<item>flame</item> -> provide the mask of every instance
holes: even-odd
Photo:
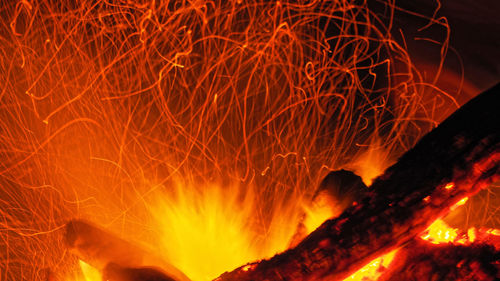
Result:
[[[476,241],[478,234],[478,230],[473,227],[468,229],[466,233],[462,233],[456,228],[449,227],[442,219],[438,219],[428,227],[424,233],[419,238],[433,244],[453,243],[456,244],[469,244]],[[366,281],[374,281],[378,279],[390,265],[396,254],[398,253],[399,249],[397,249],[387,254],[375,259],[343,281],[351,280]],[[483,230],[481,234],[491,235],[495,233],[499,236],[500,230],[496,229],[489,229],[487,230]],[[466,197],[460,201],[463,201],[462,205],[466,202]]]
[[[472,243],[476,240],[477,234],[477,230],[474,228],[469,228],[466,235],[461,234],[457,228],[450,228],[443,219],[438,219],[432,223],[419,238],[434,244],[450,243],[463,244]],[[345,280],[357,280],[362,281],[377,280],[381,275],[390,265],[394,257],[398,253],[398,248],[387,254],[375,259]],[[449,209],[454,210],[463,205],[467,202],[468,198],[466,196]],[[448,184],[444,187],[447,189],[453,188],[453,184]]]
[[[81,260],[79,260],[79,265],[81,269],[83,276],[83,280],[81,281],[102,281],[101,273],[95,268],[93,267]]]
[[[453,211],[459,207],[464,205],[468,200],[470,198],[466,197],[462,199],[456,203],[452,206],[450,207],[450,211]]]
[[[158,247],[158,252],[163,254],[163,258],[186,274],[191,280],[212,280],[225,271],[229,271],[245,263],[272,256],[278,252],[286,250],[287,246],[299,220],[299,209],[292,204],[281,209],[277,208],[274,214],[261,214],[257,204],[255,191],[249,190],[242,194],[241,189],[236,186],[230,186],[224,189],[216,185],[205,186],[201,188],[178,185],[173,195],[160,197],[156,202],[150,204],[159,232]],[[272,221],[267,225],[265,221]]]
[[[353,281],[351,280],[360,281],[375,281],[381,276],[385,269],[387,269],[393,260],[398,250],[394,250],[376,259],[375,259],[369,263],[349,277],[343,280],[346,281]]]
[[[470,242],[472,243],[476,240],[477,234],[476,235],[477,231],[476,228],[472,227],[473,228],[469,228],[467,232],[467,236]]]
[[[311,204],[304,204],[302,207],[305,213],[305,217],[303,222],[305,227],[306,234],[309,234],[317,228],[328,219],[336,217],[343,211],[338,205],[338,203],[335,199],[330,196],[324,196],[324,194],[320,194],[316,200]]]
[[[117,1],[91,0],[75,1],[5,1],[0,9],[2,25],[0,59],[0,116],[0,247],[8,252],[2,256],[2,278],[15,280],[22,274],[29,280],[42,281],[39,269],[48,267],[62,275],[81,267],[88,278],[94,278],[85,266],[65,258],[66,246],[60,242],[61,230],[69,218],[83,218],[104,226],[126,240],[141,242],[196,280],[204,280],[231,268],[285,249],[300,219],[301,206],[315,191],[323,171],[347,167],[352,161],[365,162],[360,170],[365,181],[369,181],[385,167],[388,158],[406,151],[428,130],[436,125],[438,116],[458,106],[454,96],[438,90],[422,78],[405,49],[387,31],[393,19],[385,20],[368,9],[365,1],[278,1]],[[319,217],[306,223],[311,232],[330,212],[314,211]],[[376,151],[367,148],[376,143]]]
[[[472,243],[477,240],[478,234],[478,230],[474,227],[469,228],[465,233],[461,231],[457,228],[452,228],[442,220],[438,219],[422,234],[420,238],[434,244],[452,243],[455,244],[468,244]],[[492,234],[487,231],[482,231],[487,234]]]
[[[489,234],[497,236],[500,236],[500,229],[488,229],[486,232]]]
[[[431,243],[436,244],[451,242],[455,241],[458,236],[458,229],[450,228],[442,219],[438,219],[427,229],[421,237],[423,240],[427,240]]]
[[[455,187],[454,183],[449,183],[445,185],[444,188],[448,190],[453,189]]]
[[[386,168],[389,167],[392,162],[392,160],[389,155],[389,152],[385,146],[381,144],[381,139],[375,136],[370,142],[370,144],[354,157],[353,161],[348,166],[349,169],[351,169],[358,175],[362,178],[364,183],[368,186],[370,186],[375,178],[383,173]]]

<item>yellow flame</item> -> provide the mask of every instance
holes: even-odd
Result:
[[[387,167],[393,162],[389,155],[388,151],[384,149],[381,140],[378,138],[373,138],[370,143],[366,150],[364,150],[356,155],[352,163],[347,166],[348,169],[353,171],[362,178],[363,182],[368,186],[370,186],[375,178],[382,174]]]
[[[446,243],[455,241],[458,235],[457,229],[452,228],[447,225],[442,219],[438,219],[427,229],[421,237],[422,239],[434,244]]]
[[[469,240],[471,243],[475,241],[476,239],[477,234],[476,236],[477,231],[475,227],[468,229],[467,235],[469,239]]]
[[[97,269],[93,267],[81,260],[79,260],[79,264],[84,277],[83,281],[101,281],[102,279],[101,274]]]
[[[361,281],[373,281],[378,279],[386,268],[388,267],[394,258],[398,250],[394,250],[389,253],[382,256],[372,261],[349,277],[343,280],[346,281],[354,281],[352,280]]]
[[[450,211],[453,211],[459,207],[463,205],[468,201],[468,197],[466,197],[462,199],[451,207],[450,206]]]
[[[445,189],[449,190],[454,188],[455,186],[453,182],[451,182],[449,183],[444,186]]]
[[[228,271],[248,262],[268,257],[286,249],[299,221],[299,213],[296,207],[278,208],[276,215],[263,213],[259,207],[252,190],[247,190],[243,195],[236,186],[225,189],[215,185],[199,188],[177,186],[172,194],[161,198],[156,202],[152,204],[152,211],[158,226],[160,240],[158,244],[158,249],[163,258],[186,274],[192,280],[212,280],[224,272]],[[263,225],[264,216],[270,217],[271,224]]]
[[[500,236],[500,229],[490,229],[486,231],[486,233],[491,234],[496,236]]]
[[[306,228],[307,235],[312,232],[328,219],[336,217],[341,214],[343,210],[338,207],[338,202],[334,201],[336,200],[330,196],[322,196],[320,195],[312,205],[307,204],[303,206],[305,214],[304,225]]]

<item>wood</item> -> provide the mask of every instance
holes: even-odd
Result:
[[[295,247],[271,258],[239,267],[233,271],[222,274],[217,280],[225,281],[266,280],[320,280],[327,277],[331,280],[342,280],[373,259],[405,244],[422,232],[436,219],[445,215],[451,207],[463,198],[474,194],[500,177],[499,165],[500,159],[500,110],[498,110],[498,99],[500,92],[500,84],[472,99],[419,141],[416,146],[403,155],[396,164],[387,169],[372,185],[367,197],[359,204],[346,210],[340,217],[327,221]]]

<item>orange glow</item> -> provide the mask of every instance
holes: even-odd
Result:
[[[486,232],[486,233],[491,234],[496,236],[500,236],[500,229],[488,229]]]
[[[452,211],[463,205],[467,202],[469,198],[467,197],[466,197],[462,199],[452,206],[450,207],[450,211]]]
[[[393,23],[368,10],[365,1],[249,1],[165,1],[43,0],[31,1],[2,1],[1,9],[0,58],[0,248],[6,250],[0,261],[2,278],[16,281],[21,274],[28,280],[45,281],[41,269],[49,268],[59,280],[83,270],[87,279],[96,277],[85,264],[69,258],[65,244],[61,240],[63,225],[72,218],[86,219],[105,228],[127,241],[137,242],[182,270],[195,281],[213,278],[224,271],[273,254],[286,248],[303,214],[302,206],[312,197],[325,172],[351,166],[368,182],[435,125],[442,114],[458,107],[455,97],[438,89],[428,81],[438,80],[440,74],[419,73],[403,44],[398,43],[388,31]],[[337,211],[321,209],[317,211],[306,210],[310,218],[306,223],[309,232]]]
[[[243,271],[247,271],[253,268],[255,266],[251,265],[247,265],[242,268]]]
[[[476,235],[477,231],[476,228],[472,227],[474,228],[469,228],[467,232],[467,236],[470,242],[472,243],[476,240],[477,234]]]
[[[356,155],[353,160],[347,167],[352,170],[358,175],[362,178],[365,185],[370,186],[375,178],[383,173],[383,172],[392,162],[388,151],[387,151],[385,146],[381,144],[381,140],[378,138],[373,139],[375,140],[370,141],[370,144]]]
[[[478,233],[477,229],[473,227],[468,229],[467,233],[461,233],[458,229],[449,227],[443,220],[439,219],[432,223],[428,228],[420,237],[422,239],[434,244],[450,243],[461,244],[469,244],[476,241]],[[385,255],[374,260],[354,274],[344,280],[374,281],[378,279],[384,271],[389,266],[398,250],[395,250]],[[485,231],[484,233],[500,235],[500,230],[496,229],[490,229]],[[468,198],[464,198],[455,205],[457,207],[464,205]]]
[[[306,229],[307,234],[312,232],[328,219],[339,216],[342,211],[338,206],[338,202],[329,196],[322,196],[320,195],[311,205],[307,204],[307,205],[302,206],[305,212],[304,225]]]
[[[477,229],[473,227],[468,229],[467,232],[462,232],[455,228],[449,227],[442,219],[438,219],[422,234],[420,238],[434,244],[450,243],[459,244],[468,244],[472,243],[477,240],[478,233]],[[491,234],[487,230],[486,233]]]
[[[427,240],[431,243],[436,244],[451,242],[455,241],[458,236],[458,230],[451,228],[442,220],[438,219],[427,229],[421,237],[423,240]]]
[[[343,280],[345,281],[349,281],[353,280],[358,281],[375,281],[379,278],[386,268],[390,265],[396,254],[398,250],[394,250],[389,253],[382,256],[374,260],[365,266],[349,277]]]
[[[444,188],[448,190],[449,190],[455,187],[454,183],[449,183],[445,185]]]

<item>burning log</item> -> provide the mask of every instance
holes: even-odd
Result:
[[[270,259],[248,264],[220,276],[217,280],[317,280],[327,277],[333,280],[341,280],[373,259],[396,248],[403,246],[423,231],[435,220],[443,216],[458,202],[463,198],[474,194],[499,178],[500,144],[500,113],[497,100],[500,90],[499,84],[470,101],[453,114],[435,129],[421,139],[416,146],[403,155],[396,164],[387,169],[371,186],[367,196],[359,204],[348,209],[339,217],[325,222],[294,248],[277,255]]]
[[[491,281],[500,279],[500,272],[498,265],[500,262],[500,251],[493,246],[487,243],[473,243],[469,245],[455,245],[451,243],[437,245],[431,244],[420,239],[415,239],[414,241],[398,251],[391,265],[378,280],[381,281],[392,281],[405,280],[409,281],[428,280],[474,280]]]

